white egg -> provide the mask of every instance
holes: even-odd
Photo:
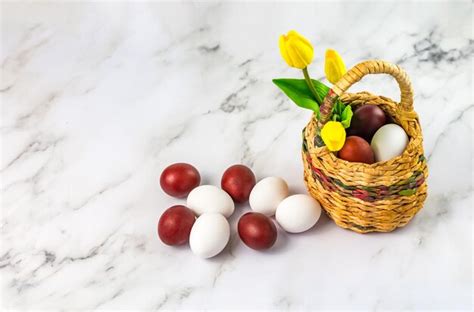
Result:
[[[386,161],[398,156],[403,153],[409,141],[409,139],[403,128],[395,124],[387,124],[378,129],[374,135],[371,141],[371,147],[374,152],[376,162],[382,161]]]
[[[189,241],[190,247],[193,253],[203,258],[210,258],[220,253],[224,249],[228,242],[230,237],[230,227],[226,218],[222,215],[218,213],[204,213],[196,220],[191,230]]]
[[[204,213],[209,213],[213,212],[222,214],[227,218],[231,216],[234,211],[235,207],[234,203],[230,195],[221,189],[215,186],[209,185],[203,185],[193,189],[189,194],[187,200],[187,207],[193,210],[198,216]]]
[[[280,226],[286,231],[292,233],[301,233],[313,227],[319,219],[321,214],[321,207],[318,201],[308,195],[302,194],[297,194],[286,198],[279,204],[276,213],[276,219]]]
[[[279,203],[289,195],[289,191],[287,183],[283,179],[276,177],[267,177],[258,182],[253,188],[250,194],[249,198],[249,202],[250,206],[253,211],[258,212],[270,216],[274,215],[276,210]]]

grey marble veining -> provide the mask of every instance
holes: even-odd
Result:
[[[473,101],[472,96],[472,4],[468,2],[394,2],[278,3],[268,2],[38,3],[1,2],[1,174],[0,268],[1,306],[6,309],[87,310],[324,310],[472,310]],[[302,130],[311,114],[295,106],[270,82],[273,77],[300,77],[300,72],[287,67],[278,53],[278,35],[295,28],[314,42],[315,59],[309,70],[313,77],[324,81],[323,62],[325,48],[336,48],[349,66],[373,57],[400,64],[410,74],[415,92],[415,107],[422,122],[425,152],[429,160],[429,195],[424,208],[406,227],[389,234],[360,235],[340,229],[324,215],[312,231],[292,236],[280,231],[276,246],[268,252],[254,252],[243,245],[235,232],[235,223],[248,205],[239,206],[230,221],[233,228],[231,240],[223,253],[209,261],[196,258],[187,247],[169,248],[157,239],[156,223],[164,208],[185,201],[169,198],[159,189],[158,177],[164,167],[173,162],[187,161],[199,168],[204,183],[219,184],[221,174],[230,164],[243,163],[251,166],[259,179],[271,175],[285,177],[293,193],[304,192],[300,151]],[[397,84],[387,76],[364,77],[351,91],[365,90],[399,99]]]

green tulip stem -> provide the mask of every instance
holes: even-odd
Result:
[[[322,101],[315,89],[315,88],[311,80],[306,66],[304,69],[302,69],[306,83],[307,83],[308,87],[315,98],[315,99],[319,106],[320,104],[321,106]]]

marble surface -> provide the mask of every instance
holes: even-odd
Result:
[[[1,304],[4,309],[87,310],[334,310],[472,310],[473,103],[472,98],[472,4],[468,2],[373,2],[278,3],[270,2],[119,3],[101,2],[76,3],[31,3],[1,2],[1,45],[1,238],[0,261]],[[293,193],[305,192],[300,154],[301,132],[311,114],[293,105],[270,81],[277,77],[301,77],[299,72],[286,66],[281,59],[277,48],[278,35],[294,28],[305,34],[315,44],[315,60],[310,69],[313,77],[323,79],[323,56],[326,48],[337,48],[349,67],[365,59],[380,58],[402,65],[410,75],[416,95],[414,104],[421,119],[430,171],[429,195],[424,208],[407,227],[388,234],[361,235],[338,228],[325,215],[310,232],[291,236],[280,231],[276,246],[268,252],[254,252],[243,245],[235,234],[235,221],[249,206],[241,205],[231,219],[233,228],[231,242],[222,254],[208,261],[195,257],[187,247],[171,248],[159,242],[156,232],[157,219],[165,208],[185,201],[172,199],[162,192],[157,181],[162,169],[170,163],[186,160],[199,168],[205,183],[219,184],[222,171],[231,164],[243,163],[252,167],[259,179],[272,174],[286,178]],[[385,76],[368,77],[351,90],[368,90],[398,99],[396,82]]]

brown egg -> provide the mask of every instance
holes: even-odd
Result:
[[[180,198],[186,197],[195,187],[199,186],[201,178],[199,173],[197,169],[193,166],[189,164],[185,163],[175,163],[165,168],[160,177],[160,184],[164,192],[171,196],[175,197]]]
[[[371,164],[375,162],[374,154],[372,149],[368,142],[362,138],[357,136],[350,136],[347,137],[344,145],[338,153],[338,157],[347,161],[354,162],[359,162],[364,163]]]
[[[223,175],[221,181],[221,188],[229,194],[235,202],[242,203],[248,201],[250,193],[252,189],[256,183],[256,179],[254,173],[247,167],[243,165],[233,165],[226,170]]]
[[[169,208],[163,213],[159,220],[158,225],[158,235],[162,242],[168,245],[181,245],[187,243],[189,239],[191,229],[195,221],[195,215],[192,210],[184,206],[180,205],[176,205]]]
[[[276,240],[277,236],[277,231],[276,227],[271,219],[263,214],[254,212],[250,212],[245,214],[239,219],[238,226],[238,232],[241,239],[247,246],[253,249],[258,250],[262,250],[271,248],[274,244]]]
[[[355,110],[351,121],[351,124],[347,132],[350,135],[360,136],[369,142],[377,130],[386,123],[386,115],[382,109],[375,105],[362,105]]]

